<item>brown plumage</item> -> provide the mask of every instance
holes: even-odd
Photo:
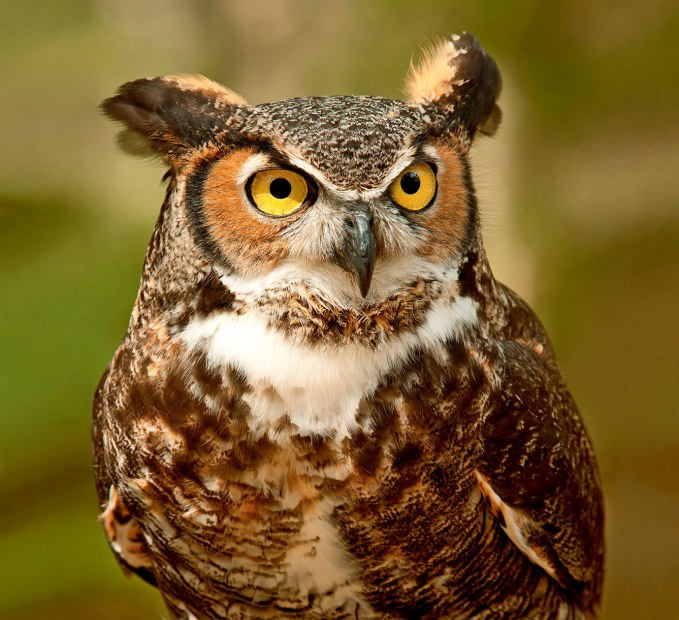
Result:
[[[93,430],[96,478],[106,535],[120,564],[158,587],[176,618],[532,618],[596,618],[601,592],[603,554],[601,493],[592,449],[541,323],[523,301],[492,277],[483,249],[467,154],[477,132],[493,133],[499,121],[500,76],[494,62],[466,32],[444,41],[409,81],[410,103],[370,97],[303,98],[252,107],[227,89],[201,78],[157,78],[131,82],[103,104],[104,112],[125,124],[124,144],[134,152],[155,153],[169,165],[167,196],[147,252],[140,290],[127,333],[101,381],[95,397]]]

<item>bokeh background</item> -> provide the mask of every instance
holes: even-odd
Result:
[[[603,619],[679,618],[679,126],[679,6],[675,0],[464,1],[358,0],[342,2],[303,0],[212,1],[152,0],[0,2],[0,561],[0,617],[39,620],[69,618],[125,620],[165,617],[158,595],[141,581],[125,579],[108,552],[100,527],[90,467],[89,426],[91,393],[127,326],[147,240],[162,200],[161,168],[127,158],[114,148],[115,128],[98,114],[97,103],[130,78],[195,71],[227,84],[254,102],[311,94],[359,93],[397,97],[412,53],[432,35],[470,29],[497,59],[504,74],[504,124],[495,138],[480,141],[473,154],[488,243],[496,274],[530,300],[546,324],[597,449],[606,493],[608,557]]]

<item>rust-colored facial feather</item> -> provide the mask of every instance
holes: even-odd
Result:
[[[470,216],[468,198],[468,191],[464,181],[464,164],[460,158],[460,154],[451,146],[437,143],[437,150],[443,164],[437,175],[438,188],[436,201],[433,206],[419,214],[414,214],[413,219],[426,228],[428,232],[422,247],[422,253],[437,261],[444,261],[462,250],[462,245],[466,238],[466,230]]]
[[[242,273],[265,272],[288,254],[287,240],[279,234],[297,218],[296,214],[280,218],[270,217],[260,213],[250,204],[245,192],[245,184],[238,180],[245,162],[257,152],[253,146],[227,154],[210,166],[203,183],[202,204],[202,218],[209,240],[224,257],[228,263]]]

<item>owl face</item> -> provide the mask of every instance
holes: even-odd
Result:
[[[477,130],[486,131],[499,114],[494,102],[499,90],[499,75],[494,64],[473,39],[463,36],[447,41],[426,56],[422,68],[413,71],[407,86],[412,100],[405,102],[374,97],[308,97],[252,106],[230,90],[198,76],[174,76],[130,82],[102,105],[105,112],[128,126],[122,137],[126,149],[161,155],[169,165],[184,199],[177,201],[186,212],[195,245],[232,291],[275,290],[294,284],[307,289],[332,306],[359,307],[378,303],[409,284],[440,279],[459,268],[467,253],[479,242],[476,210],[467,162],[467,152]]]
[[[330,284],[344,302],[361,303],[361,298],[374,299],[387,295],[399,280],[429,273],[461,258],[474,209],[468,185],[464,152],[455,139],[426,136],[427,126],[415,111],[401,102],[367,98],[337,97],[320,99],[300,99],[252,109],[249,145],[223,143],[207,156],[197,153],[186,176],[188,205],[201,246],[226,270],[246,280],[285,278],[312,274]],[[312,141],[318,118],[330,119],[322,129],[322,144]],[[349,116],[351,123],[332,123]],[[294,113],[295,133],[284,131],[293,125]]]

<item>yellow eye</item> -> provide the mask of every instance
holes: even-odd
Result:
[[[251,200],[260,211],[269,215],[278,216],[288,215],[303,205],[309,194],[309,186],[303,176],[293,171],[284,169],[276,169],[274,170],[266,170],[256,173],[252,178],[248,187],[248,192]]]
[[[391,185],[389,190],[392,200],[398,205],[410,211],[420,211],[429,205],[435,197],[437,186],[436,176],[432,166],[422,161],[411,165],[403,171]]]

